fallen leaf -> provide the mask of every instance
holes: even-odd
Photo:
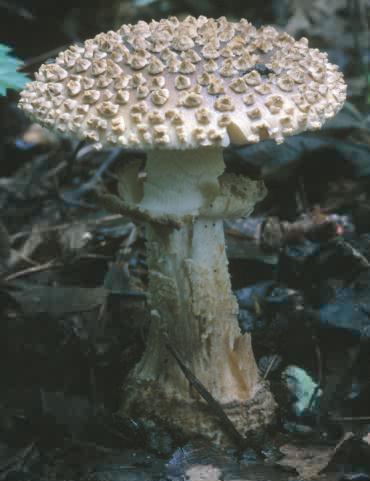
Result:
[[[310,480],[316,478],[329,464],[335,454],[342,445],[348,440],[353,437],[353,433],[346,433],[334,448],[319,446],[307,446],[303,447],[290,444],[283,445],[279,450],[284,454],[284,458],[277,462],[277,464],[283,467],[296,470],[299,475],[305,480]]]

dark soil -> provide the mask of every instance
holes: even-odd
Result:
[[[232,7],[222,0],[112,1],[93,0],[87,9],[81,0],[59,3],[52,0],[0,1],[0,41],[13,47],[30,75],[59,49],[120,24],[175,14],[245,17],[257,25],[272,22],[298,36],[307,36],[314,46],[328,51],[330,58],[341,66],[349,85],[349,99],[342,111],[319,132],[297,135],[278,146],[269,141],[241,148],[231,148],[224,153],[228,171],[264,178],[270,192],[251,217],[225,224],[233,286],[240,305],[240,327],[252,334],[255,353],[263,376],[268,379],[279,405],[278,422],[263,439],[253,440],[247,449],[223,452],[195,441],[180,447],[159,425],[145,431],[138,421],[117,415],[124,378],[140,357],[146,342],[149,318],[145,298],[147,275],[142,226],[100,209],[93,190],[102,185],[114,191],[116,168],[141,154],[121,150],[96,152],[90,146],[63,139],[33,126],[16,107],[19,94],[11,90],[0,102],[0,481],[73,480],[85,481],[152,480],[267,480],[309,479],[320,474],[322,480],[359,481],[370,480],[370,122],[366,73],[370,57],[367,45],[366,1],[314,0],[307,9],[301,1],[236,2]]]

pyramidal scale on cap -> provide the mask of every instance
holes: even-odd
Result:
[[[122,414],[142,419],[143,424],[159,423],[176,434],[178,441],[200,436],[224,446],[236,441],[232,434],[223,428],[218,417],[190,384],[174,357],[176,353],[222,409],[241,437],[264,429],[274,418],[276,405],[267,383],[260,377],[254,356],[249,333],[241,333],[238,323],[238,305],[231,288],[222,219],[247,216],[266,193],[263,181],[225,172],[223,149],[231,143],[242,145],[272,138],[279,143],[287,136],[306,130],[319,129],[325,121],[336,114],[345,101],[346,87],[342,75],[335,65],[328,62],[326,54],[308,47],[307,39],[298,40],[269,26],[256,29],[248,21],[230,22],[223,18],[216,19],[188,17],[181,21],[175,18],[123,26],[116,32],[103,33],[79,46],[73,46],[58,55],[54,63],[43,66],[21,94],[20,107],[30,116],[46,127],[93,143],[97,147],[121,146],[146,150],[145,176],[140,175],[142,167],[140,161],[127,164],[117,172],[119,197],[104,193],[100,198],[105,207],[145,223],[148,272],[148,305],[152,316],[144,355],[124,382]]]
[[[326,53],[308,47],[307,38],[298,40],[269,26],[256,29],[248,21],[230,22],[223,18],[215,20],[204,17],[188,17],[181,22],[176,18],[122,26],[117,32],[102,33],[80,46],[73,46],[58,55],[54,63],[42,65],[34,81],[22,93],[20,107],[40,123],[50,128],[96,143],[97,147],[104,145],[141,146],[146,149],[153,148],[186,149],[201,146],[227,146],[230,142],[238,144],[253,143],[269,137],[281,143],[285,136],[308,130],[319,129],[325,120],[335,115],[345,100],[346,88],[342,75],[335,65],[328,62]]]

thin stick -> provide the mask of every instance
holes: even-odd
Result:
[[[60,224],[43,228],[38,228],[37,231],[39,233],[44,233],[61,230],[71,227],[75,225],[79,225],[82,223],[79,221],[75,221],[75,222]],[[118,214],[114,214],[110,215],[104,216],[98,219],[93,219],[85,221],[87,225],[98,225],[102,223],[114,221],[122,218],[122,215]],[[15,234],[10,237],[11,243],[15,242],[17,240],[22,237],[32,234],[32,231],[22,231]]]
[[[135,205],[125,201],[116,196],[100,190],[101,191],[95,191],[95,195],[99,204],[108,211],[121,214],[123,216],[128,216],[139,222],[145,222],[153,224],[164,225],[172,228],[179,229],[182,224],[182,219],[170,214],[154,214],[146,209],[138,207]]]
[[[23,277],[37,272],[41,272],[50,269],[59,267],[63,264],[55,262],[56,260],[57,259],[52,259],[52,260],[47,262],[47,263],[28,268],[14,273],[9,275],[5,277],[4,281],[7,282],[11,281],[20,277]]]
[[[319,346],[316,335],[313,335],[312,338],[315,343],[315,351],[317,363],[318,375],[318,383],[313,392],[309,401],[308,408],[306,409],[310,410],[312,408],[313,404],[316,399],[320,389],[322,388],[323,382],[323,371],[322,358],[320,346]]]
[[[0,480],[5,479],[10,470],[20,469],[24,465],[26,460],[31,455],[37,441],[33,441],[24,448],[22,448],[14,455],[7,460],[2,464],[0,466]]]
[[[167,343],[166,346],[169,351],[175,359],[190,384],[208,404],[212,411],[219,419],[221,424],[234,440],[239,448],[245,448],[247,440],[241,435],[224,411],[218,402],[198,379],[194,375],[187,367],[181,359],[179,355],[171,345]]]
[[[278,358],[278,356],[276,353],[272,358],[263,376],[263,380],[266,380],[271,370],[275,363]]]
[[[83,195],[93,190],[103,175],[109,168],[118,158],[121,154],[121,149],[116,148],[108,155],[104,161],[89,180],[79,186],[77,189],[73,190],[66,191],[61,194],[62,199],[69,203],[78,201]],[[76,154],[73,154],[72,159],[75,158]]]

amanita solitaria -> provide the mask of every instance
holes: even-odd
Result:
[[[248,334],[241,334],[237,320],[238,306],[231,289],[223,228],[223,219],[248,215],[265,194],[264,183],[224,172],[223,149],[231,143],[242,145],[274,138],[279,144],[287,136],[306,130],[319,129],[326,119],[333,117],[343,105],[346,95],[346,86],[336,66],[328,62],[327,54],[308,47],[307,39],[296,40],[270,26],[257,29],[244,19],[238,22],[189,16],[183,21],[173,18],[122,26],[117,32],[102,33],[80,46],[75,45],[58,55],[54,63],[43,65],[21,95],[20,108],[47,128],[95,143],[97,147],[121,146],[145,150],[147,154],[145,182],[138,182],[138,165],[131,165],[121,171],[118,191],[121,199],[106,195],[107,204],[146,222],[149,276],[149,303],[151,311],[151,324],[145,353],[124,386],[123,412],[163,424],[188,437],[198,435],[223,443],[229,441],[206,404],[192,388],[166,347],[167,342],[177,350],[192,372],[220,404],[241,434],[261,429],[273,419],[275,404],[266,384],[260,378]]]

